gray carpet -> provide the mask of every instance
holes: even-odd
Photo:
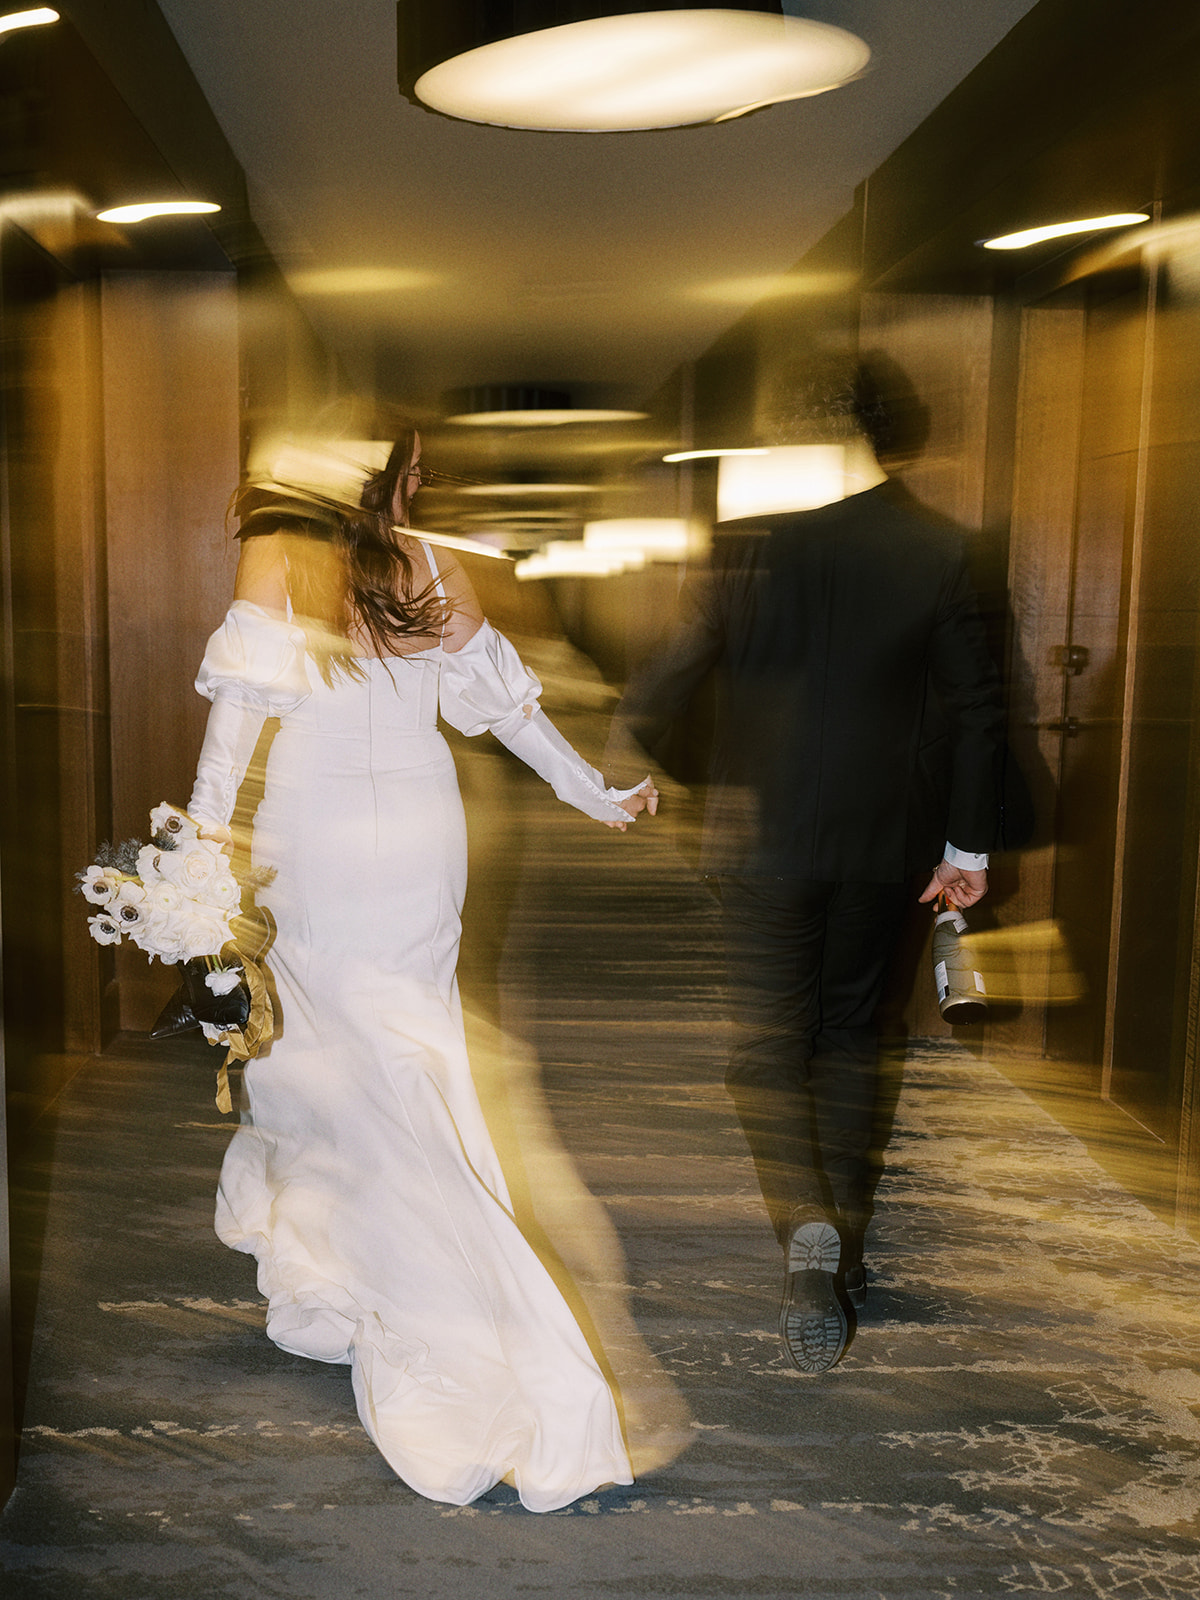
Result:
[[[545,1173],[557,1171],[572,1223],[557,1242],[567,1260],[591,1201],[572,1188],[560,1142],[616,1226],[622,1253],[598,1249],[617,1277],[600,1288],[632,1317],[691,1415],[687,1448],[629,1489],[609,1491],[547,1518],[528,1514],[505,1487],[465,1510],[424,1502],[395,1479],[357,1426],[346,1372],[283,1355],[265,1340],[251,1261],[221,1249],[210,1232],[214,1178],[228,1130],[211,1106],[208,1058],[194,1047],[162,1050],[128,1039],[77,1077],[58,1109],[29,1400],[18,1487],[1,1523],[5,1600],[171,1600],[421,1596],[868,1597],[872,1600],[1059,1593],[1147,1600],[1200,1594],[1200,1247],[1173,1234],[1101,1172],[1081,1146],[995,1070],[952,1048],[915,1045],[897,1068],[899,1097],[871,1244],[871,1301],[841,1367],[821,1379],[803,1378],[783,1362],[776,1330],[779,1267],[746,1155],[719,1081],[722,1043],[712,908],[665,834],[616,839],[536,802],[517,871],[491,904],[486,879],[474,915],[504,916],[501,1019],[509,1039],[507,1112],[529,1152],[525,1170],[536,1205]],[[506,1050],[485,1028],[484,1054]]]

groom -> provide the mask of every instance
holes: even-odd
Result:
[[[860,1309],[867,1295],[861,1248],[870,1210],[870,1141],[878,1068],[874,1020],[890,955],[913,895],[971,906],[986,892],[988,854],[1003,838],[1001,694],[966,571],[964,537],[923,511],[879,464],[895,444],[895,424],[865,370],[832,368],[813,373],[796,391],[786,442],[841,445],[846,496],[817,509],[778,512],[718,525],[708,569],[686,582],[673,626],[661,648],[634,674],[616,715],[605,770],[621,769],[637,745],[654,753],[711,671],[719,696],[704,823],[703,869],[719,890],[726,947],[734,1037],[726,1082],[750,1146],[766,1206],[786,1257],[781,1330],[789,1357],[802,1372],[822,1372],[839,1361],[848,1335],[845,1301]]]

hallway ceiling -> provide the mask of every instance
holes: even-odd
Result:
[[[442,390],[455,385],[518,381],[570,385],[581,400],[636,405],[678,364],[699,354],[848,210],[855,189],[1029,9],[1028,0],[812,0],[797,9],[860,34],[873,50],[867,76],[831,94],[777,106],[725,125],[610,135],[539,133],[458,123],[412,106],[397,92],[394,0],[157,0],[247,175],[255,220],[321,334],[359,386],[434,407]]]

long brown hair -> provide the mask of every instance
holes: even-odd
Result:
[[[396,526],[408,527],[411,492],[410,470],[417,443],[416,429],[409,425],[395,441],[384,467],[367,479],[360,496],[360,510],[340,512],[338,540],[345,562],[347,602],[350,615],[380,656],[401,653],[398,646],[414,637],[437,638],[447,621],[447,605],[437,594],[434,580],[416,591],[414,568]]]
[[[416,429],[410,424],[398,429],[385,465],[364,482],[357,506],[303,488],[245,485],[236,493],[232,509],[239,520],[238,539],[279,533],[289,541],[288,590],[296,614],[320,623],[330,636],[330,667],[357,673],[352,651],[337,642],[364,635],[378,656],[403,655],[405,644],[417,638],[436,639],[444,629],[449,610],[432,580],[420,588],[400,529],[408,525],[411,494],[410,470],[417,445]]]

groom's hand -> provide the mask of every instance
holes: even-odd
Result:
[[[631,819],[636,818],[644,809],[652,816],[656,814],[659,795],[657,789],[650,780],[633,795],[620,802],[621,807],[628,812]],[[619,831],[624,831],[627,825],[618,821],[605,824]]]
[[[969,907],[981,899],[988,890],[988,877],[986,869],[968,869],[955,866],[944,859],[938,864],[928,885],[919,898],[922,903],[934,900],[939,894],[944,893],[950,902],[961,909]]]

